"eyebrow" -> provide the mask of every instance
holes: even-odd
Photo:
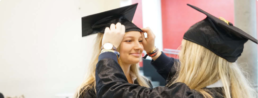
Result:
[[[134,38],[136,37],[130,36],[125,36],[125,38]],[[143,38],[141,36],[138,38]]]

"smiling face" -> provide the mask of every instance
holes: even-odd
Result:
[[[120,45],[119,51],[120,55],[120,58],[119,59],[125,64],[134,64],[139,63],[142,57],[142,52],[144,49],[143,50],[142,40],[142,36],[140,32],[138,31],[128,31],[130,32],[126,32],[122,41]]]

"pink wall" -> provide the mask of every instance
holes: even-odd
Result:
[[[167,48],[172,49],[176,49],[180,46],[183,35],[188,29],[190,26],[199,21],[205,18],[206,16],[199,12],[191,8],[186,5],[188,3],[196,6],[218,17],[222,17],[226,19],[232,23],[234,23],[234,0],[161,0],[162,19],[163,39],[163,49]]]

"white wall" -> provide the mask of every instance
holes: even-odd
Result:
[[[88,63],[90,58],[90,54],[92,50],[91,46],[93,45],[94,35],[89,37],[81,38],[81,16],[87,15],[114,8],[119,7],[119,0],[108,0],[109,2],[102,0],[1,0],[0,3],[0,74],[0,91],[6,96],[18,96],[23,95],[27,98],[58,98],[57,95],[67,94],[72,95],[81,83]]]
[[[79,0],[80,12],[80,13],[82,17],[85,16],[98,13],[109,10],[114,9],[120,7],[120,2],[121,4],[120,0]],[[87,66],[88,62],[89,63],[91,56],[91,54],[93,50],[93,48],[92,48],[95,42],[95,39],[97,34],[95,34],[85,37],[83,37],[82,40],[83,46],[82,44],[83,55],[84,55],[86,59],[84,59],[84,63],[85,61]],[[86,73],[87,69],[84,71],[84,75]],[[87,68],[86,66],[84,67]]]
[[[162,33],[162,28],[161,11],[161,0],[142,0],[142,4],[143,20],[143,27],[148,27],[152,30],[156,37],[155,40],[155,45],[159,50],[163,50],[163,46]],[[147,59],[151,59],[148,55]]]
[[[132,0],[121,0],[120,3],[120,5],[121,7],[131,5],[132,4]]]

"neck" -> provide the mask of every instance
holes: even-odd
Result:
[[[130,70],[131,64],[127,64],[122,62],[123,61],[119,61],[119,64],[123,71],[126,77],[128,82],[132,84],[133,82],[130,75]]]

